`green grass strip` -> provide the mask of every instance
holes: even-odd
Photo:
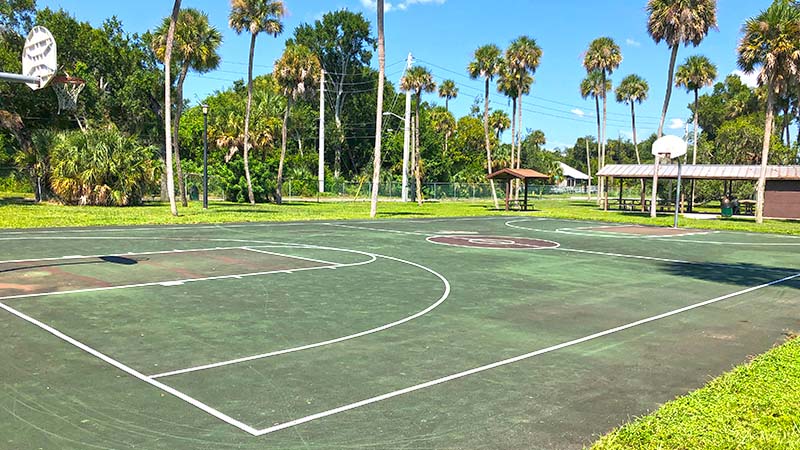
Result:
[[[653,413],[621,427],[604,436],[592,446],[592,450],[631,449],[747,449],[770,450],[800,449],[800,339],[793,339],[713,380],[704,387],[665,404]]]

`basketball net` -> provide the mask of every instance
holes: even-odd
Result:
[[[77,109],[77,101],[79,96],[85,85],[85,81],[79,78],[64,76],[54,77],[51,84],[56,94],[58,101],[58,114],[61,114],[62,111],[66,111],[74,113]]]

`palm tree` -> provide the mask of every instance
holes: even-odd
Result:
[[[377,17],[379,68],[376,115],[375,142],[373,168],[373,181],[372,185],[370,217],[375,218],[377,214],[377,205],[379,189],[381,163],[382,129],[383,110],[385,79],[385,46],[384,23],[384,0],[377,0]]]
[[[610,37],[601,37],[591,42],[584,58],[583,64],[587,72],[599,71],[601,78],[601,86],[605,85],[607,80],[607,76],[612,74],[615,69],[618,68],[622,61],[622,57],[620,48]],[[605,166],[607,107],[607,90],[601,90],[601,95],[603,107],[602,126],[602,135],[600,140],[599,169]],[[599,192],[604,193],[604,180],[601,178],[599,182],[600,187]],[[601,196],[601,202],[605,202],[605,196]]]
[[[449,100],[457,98],[460,90],[456,86],[453,80],[448,79],[441,82],[439,89],[438,94],[440,98],[445,98],[445,110],[449,112]]]
[[[623,79],[615,91],[617,102],[622,103],[629,104],[631,109],[632,135],[637,164],[641,164],[641,159],[639,151],[637,135],[636,123],[635,104],[641,104],[648,98],[649,86],[646,80],[637,75],[629,75]],[[644,179],[640,179],[641,206],[643,212],[644,210],[645,187]]]
[[[495,44],[490,44],[478,48],[474,53],[474,60],[468,66],[467,71],[472,79],[485,78],[485,83],[483,123],[484,127],[485,146],[487,157],[487,170],[490,175],[493,170],[492,165],[490,136],[489,125],[489,89],[491,80],[498,74],[502,64],[501,51]],[[493,180],[490,180],[491,190],[495,209],[499,209],[499,205]]]
[[[171,215],[178,216],[177,206],[175,200],[175,195],[172,162],[171,135],[171,62],[175,29],[180,10],[181,0],[175,0],[165,43],[164,62],[164,107],[165,129],[165,159],[167,179],[167,188],[170,205]]]
[[[220,61],[220,57],[217,51],[222,41],[222,35],[216,28],[210,25],[208,15],[194,8],[180,10],[174,33],[174,55],[178,58],[179,76],[176,88],[175,115],[173,130],[173,139],[175,167],[179,184],[179,190],[183,207],[188,206],[180,158],[179,134],[180,122],[183,110],[183,86],[189,70],[193,70],[199,73],[205,73],[218,68]],[[170,24],[170,18],[165,18],[160,27],[154,32],[153,47],[157,57],[163,61],[166,37]]]
[[[586,99],[590,97],[594,98],[596,109],[597,135],[597,147],[598,161],[601,153],[601,125],[600,104],[599,100],[607,91],[611,90],[611,83],[608,79],[604,81],[600,71],[592,71],[587,76],[580,84],[580,90],[582,98]],[[591,163],[589,155],[587,153],[587,168],[591,174]],[[600,201],[598,192],[598,202]]]
[[[401,81],[401,89],[404,91],[413,91],[416,98],[414,125],[415,132],[413,140],[414,146],[416,193],[418,204],[421,206],[423,202],[421,187],[421,162],[419,145],[421,96],[423,92],[432,93],[437,89],[431,73],[427,68],[420,66],[415,66],[408,70]]]
[[[456,122],[453,114],[446,110],[439,107],[432,110],[430,114],[430,121],[435,130],[444,136],[443,159],[444,161],[448,161],[448,145],[450,136],[456,131]]]
[[[800,42],[797,38],[800,34],[800,10],[786,0],[776,0],[771,6],[757,16],[746,21],[743,28],[744,35],[738,47],[738,65],[744,72],[752,72],[760,67],[758,79],[761,85],[766,86],[767,94],[766,116],[761,161],[761,169],[757,187],[756,222],[763,223],[764,196],[766,180],[766,174],[774,116],[776,94],[786,92],[798,75],[798,64],[800,64]]]
[[[680,44],[698,46],[707,35],[710,28],[716,28],[717,24],[716,9],[716,0],[648,0],[647,11],[649,15],[647,27],[650,35],[657,44],[664,40],[671,50],[666,91],[657,136],[661,138],[672,92],[674,73],[678,51]],[[657,156],[654,162],[653,190],[650,215],[656,218],[656,195],[657,189],[659,157]]]
[[[231,11],[229,17],[229,24],[239,35],[246,31],[251,35],[248,70],[247,98],[245,115],[243,152],[245,173],[250,203],[255,205],[255,201],[249,167],[249,159],[250,139],[249,132],[253,85],[253,68],[255,45],[258,34],[264,32],[276,38],[283,30],[281,19],[285,12],[282,0],[231,0]]]
[[[679,66],[676,73],[676,87],[684,87],[688,92],[694,92],[694,104],[693,113],[694,117],[693,130],[693,152],[692,163],[694,166],[697,162],[698,134],[698,118],[699,90],[704,87],[711,86],[714,82],[717,76],[717,67],[705,56],[694,55],[687,58],[683,65]],[[695,193],[695,180],[692,180],[690,196],[692,205],[694,203]]]
[[[512,160],[516,159],[516,167],[521,168],[521,149],[522,143],[521,139],[523,110],[522,105],[522,99],[524,95],[529,93],[534,80],[533,76],[538,68],[543,52],[537,43],[533,38],[526,36],[520,36],[511,43],[505,53],[505,64],[515,80],[515,84],[517,89],[517,122],[516,131],[517,135],[516,139],[517,143],[516,158],[514,158],[512,153]],[[515,191],[518,195],[519,188]]]
[[[321,64],[315,55],[305,46],[297,44],[287,46],[282,56],[275,64],[273,74],[282,94],[286,97],[286,107],[284,113],[281,137],[281,150],[277,178],[277,183],[275,195],[276,203],[282,204],[282,193],[283,171],[287,142],[287,132],[289,117],[294,102],[313,87],[318,80],[316,75],[321,72]]]
[[[698,116],[699,90],[704,87],[711,86],[717,78],[717,67],[705,56],[694,55],[687,58],[683,65],[679,66],[676,73],[676,87],[684,87],[688,92],[694,92],[694,110],[693,139],[694,143],[692,164],[696,164],[697,152]]]
[[[491,127],[495,132],[495,133],[499,143],[503,132],[509,128],[511,124],[511,120],[506,112],[499,110],[494,110],[490,115],[489,122]]]

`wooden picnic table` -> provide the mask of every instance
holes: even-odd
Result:
[[[739,200],[739,203],[741,211],[740,212],[744,215],[755,215],[755,208],[757,202],[754,200]]]
[[[640,198],[618,198],[616,199],[609,199],[617,202],[620,210],[627,210],[631,211],[640,210],[642,203]],[[670,205],[663,200],[658,198],[657,204],[657,208],[662,211]],[[644,208],[648,211],[651,204],[651,199],[644,199]]]

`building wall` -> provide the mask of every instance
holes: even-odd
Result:
[[[766,187],[764,209],[764,215],[767,217],[800,219],[800,181],[778,180],[767,181]]]

